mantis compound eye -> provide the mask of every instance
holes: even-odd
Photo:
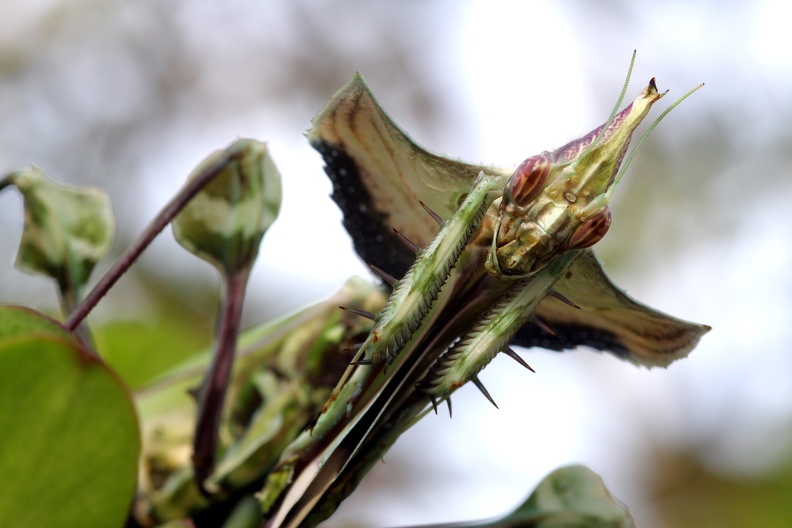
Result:
[[[569,243],[570,249],[581,249],[589,247],[601,240],[607,232],[611,224],[612,214],[607,206],[603,210],[587,220],[577,228],[570,238]]]
[[[519,165],[509,180],[505,189],[504,194],[506,198],[519,207],[525,207],[531,203],[541,192],[544,188],[549,174],[552,162],[549,157],[540,154],[528,158]]]

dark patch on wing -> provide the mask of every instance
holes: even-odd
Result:
[[[528,348],[533,347],[541,347],[549,350],[562,351],[574,348],[578,346],[585,346],[600,351],[608,352],[623,359],[630,355],[630,351],[622,344],[618,337],[609,332],[594,328],[571,324],[567,325],[548,320],[548,324],[558,336],[552,336],[530,323],[520,328],[512,340],[511,344]]]
[[[351,237],[356,251],[363,260],[380,268],[397,278],[401,278],[407,271],[415,259],[415,255],[398,239],[389,223],[389,215],[377,210],[374,205],[372,197],[365,186],[355,160],[334,145],[326,142],[313,142],[312,146],[321,154],[325,163],[325,171],[333,185],[332,198],[343,213],[343,225]]]
[[[397,278],[401,278],[413,263],[416,256],[395,236],[389,221],[389,215],[376,209],[371,195],[365,185],[355,160],[338,147],[328,142],[312,142],[312,146],[322,155],[325,165],[325,171],[333,185],[332,198],[343,213],[343,226],[351,236],[356,251],[363,260],[380,268]],[[572,324],[561,324],[556,321],[546,321],[558,335],[553,337],[530,323],[523,326],[512,340],[512,344],[528,348],[537,347],[558,351],[584,346],[600,351],[606,351],[623,358],[629,355],[629,351],[613,333],[591,327]]]

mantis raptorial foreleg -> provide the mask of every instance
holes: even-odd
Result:
[[[404,277],[398,281],[390,298],[376,319],[374,328],[361,348],[361,356],[375,363],[385,362],[390,364],[426,315],[457,260],[478,228],[487,206],[485,199],[488,193],[498,186],[495,179],[481,172],[475,185],[457,213],[446,222],[428,247],[419,253],[417,260]]]
[[[486,196],[499,185],[496,179],[481,172],[471,191],[460,206],[457,213],[444,223],[439,233],[427,247],[419,252],[416,261],[403,278],[395,283],[394,290],[382,311],[376,316],[375,327],[361,346],[352,364],[391,364],[394,359],[428,312],[460,255],[476,232],[488,205]],[[337,387],[342,387],[351,372],[351,368],[344,376]]]
[[[438,358],[421,384],[421,389],[430,396],[434,406],[448,398],[452,392],[469,381],[476,381],[478,373],[500,352],[506,349],[510,341],[519,328],[532,319],[534,310],[540,301],[549,294],[556,281],[561,277],[577,255],[575,251],[553,261],[538,273],[529,278],[516,281],[510,290],[505,294],[470,327],[443,355]],[[477,383],[487,397],[491,400],[480,384]]]

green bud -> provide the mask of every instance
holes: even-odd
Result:
[[[24,226],[16,262],[17,268],[30,272],[44,274],[55,279],[63,291],[78,291],[86,284],[95,265],[110,249],[114,231],[114,222],[108,196],[99,189],[64,186],[49,179],[39,168],[32,167],[9,174],[0,184],[0,188],[10,184],[16,186],[24,197]]]
[[[280,176],[269,155],[265,143],[240,138],[226,149],[213,153],[194,170],[189,178],[194,179],[222,160],[226,160],[218,174],[201,190],[175,218],[172,224],[174,235],[179,243],[186,249],[226,273],[245,267],[250,267],[256,258],[259,245],[264,234],[277,217],[281,203],[281,187]]]

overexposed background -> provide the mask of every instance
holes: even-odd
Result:
[[[585,133],[607,119],[621,87],[633,48],[639,50],[628,101],[655,75],[660,89],[671,89],[661,108],[701,81],[707,86],[672,112],[643,147],[615,196],[613,228],[598,249],[613,280],[650,306],[714,327],[693,355],[664,371],[639,370],[612,357],[582,350],[563,355],[533,350],[526,357],[538,373],[529,375],[508,359],[497,359],[481,377],[500,407],[497,411],[472,388],[464,388],[454,400],[455,417],[431,416],[407,433],[327,526],[384,526],[473,519],[500,514],[517,505],[546,473],[561,465],[584,462],[600,473],[615,496],[629,505],[640,527],[705,526],[768,526],[792,513],[788,499],[762,490],[790,489],[792,450],[792,240],[786,208],[792,192],[792,69],[787,7],[780,1],[561,2],[409,1],[202,1],[38,0],[0,5],[0,172],[33,162],[63,183],[100,186],[110,192],[118,222],[117,253],[140,231],[205,155],[241,136],[268,141],[285,181],[282,216],[265,238],[245,315],[249,325],[330,295],[352,274],[367,274],[345,235],[319,158],[302,136],[315,112],[359,69],[386,110],[419,142],[432,150],[470,161],[510,165]],[[167,236],[157,241],[135,271],[98,308],[94,317],[147,317],[150,292],[166,284],[201,316],[211,319],[217,282],[212,270],[185,253]],[[57,304],[51,284],[11,269],[21,227],[21,202],[5,192],[0,198],[0,299],[49,309]],[[730,513],[729,505],[756,492],[767,519]]]

